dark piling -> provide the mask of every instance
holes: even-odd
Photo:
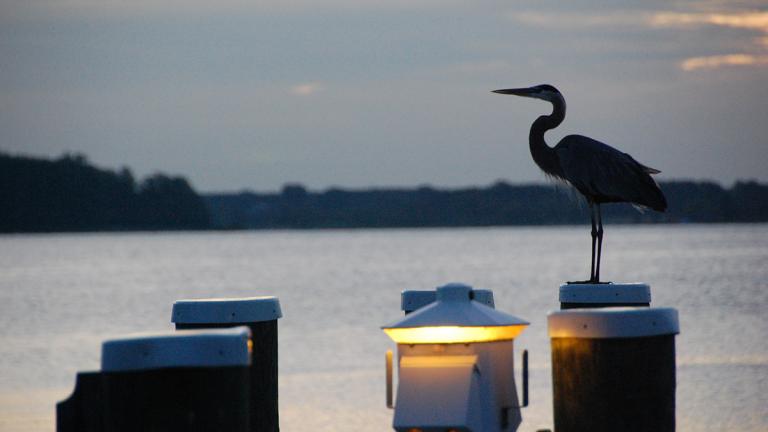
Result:
[[[282,315],[278,299],[271,297],[253,297],[255,298],[225,299],[181,300],[174,303],[172,321],[178,330],[187,329],[222,328],[245,326],[251,329],[252,351],[252,363],[250,369],[250,432],[279,432],[278,393],[278,328],[277,321]]]
[[[549,314],[549,330],[551,339],[555,430],[559,432],[610,431],[639,432],[643,431],[670,432],[675,430],[676,361],[674,336],[678,333],[677,310],[661,308],[606,308],[562,311]]]

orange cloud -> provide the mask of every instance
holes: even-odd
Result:
[[[652,26],[665,27],[685,27],[705,25],[710,25],[735,28],[762,32],[764,35],[755,39],[756,45],[764,47],[768,46],[768,12],[750,11],[751,12],[727,13],[687,13],[663,12],[654,14],[649,21]],[[680,68],[685,71],[692,71],[702,69],[712,69],[724,66],[745,66],[764,65],[768,64],[768,54],[762,53],[755,54],[743,53],[707,56],[688,58],[680,63]]]
[[[292,94],[300,96],[307,96],[323,90],[325,89],[320,83],[314,82],[304,83],[293,86],[290,90]]]
[[[747,54],[732,54],[728,55],[719,55],[713,56],[695,57],[684,60],[680,64],[681,69],[688,71],[693,71],[699,69],[711,69],[723,66],[739,66],[762,65],[768,64],[768,56],[759,56]]]
[[[661,12],[653,15],[650,20],[651,25],[660,26],[681,26],[704,25],[714,25],[757,30],[768,33],[768,12],[751,12],[729,13],[687,13]]]

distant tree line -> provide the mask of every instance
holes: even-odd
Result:
[[[205,203],[183,178],[157,174],[137,183],[129,169],[123,168],[117,172],[94,167],[81,155],[65,155],[55,160],[49,160],[0,154],[0,232],[40,232],[126,230],[159,230],[202,229],[211,228],[210,218]]]
[[[337,188],[313,193],[300,184],[288,184],[278,193],[241,193],[198,195],[183,178],[157,174],[137,182],[127,168],[114,171],[95,168],[82,155],[66,155],[54,160],[0,154],[0,232],[108,231],[113,230],[281,229],[488,226],[582,224],[589,220],[587,205],[569,187],[550,185],[514,185],[498,182],[490,186],[458,189],[438,189],[427,186],[410,189],[345,190]],[[768,185],[751,182],[738,182],[728,190],[713,182],[674,181],[660,183],[670,205],[667,213],[639,212],[625,204],[604,205],[604,220],[616,223],[768,222]]]
[[[581,198],[568,187],[551,185],[511,185],[500,181],[488,187],[443,190],[426,187],[414,189],[382,189],[351,191],[333,188],[323,192],[310,192],[300,185],[286,185],[280,193],[256,193],[218,194],[204,196],[210,211],[214,227],[222,229],[316,228],[440,227],[581,224],[589,220],[588,208]],[[669,209],[664,213],[649,211],[641,212],[626,204],[609,204],[603,206],[604,220],[616,223],[665,223],[768,222],[768,186],[754,182],[738,182],[728,190],[713,182],[675,181],[660,183],[669,203]]]

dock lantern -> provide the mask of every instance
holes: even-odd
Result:
[[[513,341],[529,323],[521,319],[494,309],[490,291],[482,291],[482,297],[491,301],[477,301],[473,288],[462,284],[450,284],[437,288],[433,301],[407,314],[404,318],[381,328],[397,345],[398,382],[396,405],[392,400],[392,354],[387,352],[387,405],[395,409],[393,426],[396,431],[419,432],[475,431],[494,432],[507,432],[516,430],[521,421],[520,407],[527,405],[527,351],[523,355],[523,404],[519,402],[515,382]],[[408,311],[404,297],[403,309]]]

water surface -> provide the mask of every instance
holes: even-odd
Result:
[[[285,316],[279,321],[281,430],[288,431],[391,431],[392,412],[384,407],[384,351],[394,346],[378,327],[399,317],[399,292],[404,289],[428,289],[456,280],[495,291],[497,308],[532,322],[515,345],[531,351],[531,406],[523,410],[523,432],[552,426],[551,375],[545,313],[557,307],[557,289],[561,281],[586,278],[589,264],[589,235],[587,227],[545,227],[531,228],[303,231],[33,235],[0,235],[0,431],[54,431],[55,403],[70,395],[76,371],[98,369],[101,342],[106,338],[146,330],[170,330],[170,304],[179,298],[278,295]],[[679,308],[682,332],[678,337],[678,431],[768,431],[768,225],[748,225],[609,226],[606,233],[603,274],[607,280],[651,283],[654,305]]]

